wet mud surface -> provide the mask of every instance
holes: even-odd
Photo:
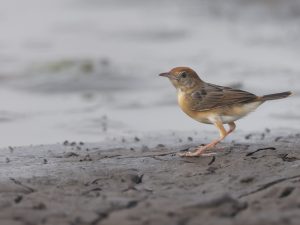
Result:
[[[300,171],[300,133],[269,134],[267,130],[264,134],[240,135],[237,141],[222,143],[216,151],[217,156],[194,158],[180,158],[175,154],[201,143],[205,140],[196,140],[189,136],[180,142],[181,135],[162,135],[150,137],[135,137],[112,141],[111,143],[89,143],[66,141],[60,144],[23,147],[12,147],[1,149],[0,208],[0,225],[13,224],[85,224],[89,225],[104,224],[198,224],[201,220],[208,224],[300,224]]]

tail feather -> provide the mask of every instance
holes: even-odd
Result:
[[[287,92],[277,93],[275,94],[265,95],[260,98],[264,101],[273,100],[285,98],[291,95],[293,93],[289,91]]]

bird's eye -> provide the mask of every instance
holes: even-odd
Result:
[[[181,75],[182,78],[186,78],[187,77],[187,73],[186,72],[182,72]]]

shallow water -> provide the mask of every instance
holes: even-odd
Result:
[[[187,65],[199,72],[204,80],[221,85],[232,85],[259,95],[289,90],[294,91],[294,96],[288,99],[264,104],[254,113],[238,122],[238,129],[246,131],[256,131],[268,128],[290,128],[299,129],[300,89],[299,40],[300,5],[295,1],[280,1],[247,3],[241,0],[230,0],[225,5],[220,1],[151,1],[78,1],[60,0],[44,1],[30,0],[21,3],[15,0],[1,1],[0,16],[1,33],[0,38],[0,76],[1,86],[0,131],[1,139],[0,146],[39,144],[61,142],[65,140],[101,141],[114,136],[140,135],[144,132],[168,130],[174,131],[195,130],[202,136],[207,130],[214,131],[213,127],[195,122],[183,114],[176,104],[175,90],[168,81],[156,75],[178,65]]]

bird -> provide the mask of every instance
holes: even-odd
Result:
[[[160,73],[159,76],[166,77],[170,80],[173,85],[177,90],[177,98],[178,104],[184,113],[185,113],[196,121],[207,124],[213,124],[219,131],[220,137],[217,139],[206,145],[197,147],[195,151],[189,151],[178,154],[183,157],[195,157],[216,154],[214,153],[204,153],[209,149],[213,148],[235,130],[236,126],[235,121],[244,117],[254,110],[266,101],[281,99],[289,96],[293,93],[289,91],[273,94],[258,96],[249,92],[224,86],[220,86],[203,81],[194,70],[188,67],[175,67],[168,72]],[[230,127],[227,131],[224,127],[225,123]]]

